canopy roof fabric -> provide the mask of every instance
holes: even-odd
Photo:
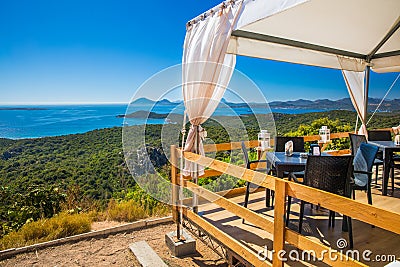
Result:
[[[243,0],[243,7],[232,32],[227,50],[227,53],[323,67],[356,71],[363,71],[368,64],[375,72],[383,72],[400,71],[400,0],[272,0]],[[214,14],[215,9],[204,14]],[[223,5],[229,5],[235,1],[230,1]],[[189,23],[197,23],[198,18]]]
[[[341,69],[354,106],[362,123],[361,132],[366,132],[366,126],[369,78],[369,69],[379,72],[400,71],[400,0],[230,0],[188,22],[182,61],[183,65],[183,83],[182,88],[185,106],[190,121],[193,126],[191,130],[194,137],[187,140],[186,146],[192,148],[198,146],[197,152],[202,151],[202,140],[196,141],[200,135],[198,126],[209,118],[214,111],[222,97],[231,77],[235,62],[235,55],[241,55],[303,64],[330,68]]]

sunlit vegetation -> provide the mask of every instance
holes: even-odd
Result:
[[[139,166],[126,164],[122,147],[122,129],[118,127],[92,131],[87,133],[45,138],[16,140],[0,139],[0,239],[0,248],[25,245],[89,231],[91,220],[106,220],[131,221],[152,216],[161,216],[170,213],[170,207],[158,200],[169,200],[169,195],[165,194],[170,176],[170,165],[168,161],[169,148],[161,143],[162,130],[178,134],[170,136],[166,143],[180,143],[180,130],[178,125],[146,125],[144,140],[146,150],[150,155],[150,160],[159,174],[162,182],[147,183],[144,189],[140,188],[136,182],[146,178]],[[330,111],[328,112],[291,115],[285,114],[274,114],[278,134],[292,136],[317,134],[322,125],[327,125],[333,132],[352,131],[357,117],[353,111]],[[234,121],[224,128],[215,121],[206,122],[204,126],[207,130],[209,140],[215,143],[221,143],[246,139],[256,139],[259,131],[254,116],[242,116],[240,123],[245,125],[248,134],[244,138]],[[215,191],[241,186],[244,182],[228,175],[218,177],[211,177],[198,180],[201,185]],[[391,127],[400,124],[400,113],[383,113],[375,115],[368,127],[373,128]],[[243,164],[243,154],[239,151],[222,151],[215,154],[217,159],[239,165]],[[125,136],[127,142],[133,146],[142,143],[144,126],[131,126],[132,136]],[[348,139],[334,141],[329,148],[336,149],[349,148]],[[146,189],[158,193],[156,199],[146,194]],[[137,157],[136,148],[127,157]],[[251,151],[250,156],[255,157],[255,151]],[[179,136],[174,141],[172,136]],[[133,178],[128,167],[133,171]]]
[[[0,239],[0,250],[8,249],[8,248],[24,246],[47,241],[83,233],[90,231],[91,220],[88,214],[69,214],[65,212],[57,215],[49,219],[41,219],[29,222],[22,226],[22,228],[17,231],[11,232]]]

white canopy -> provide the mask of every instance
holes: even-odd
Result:
[[[208,119],[219,102],[230,79],[231,71],[235,64],[234,55],[240,55],[317,66],[342,70],[352,102],[362,122],[362,129],[365,133],[369,77],[369,69],[379,72],[400,71],[400,0],[233,0],[225,2],[188,22],[184,48],[183,65],[183,92],[187,112],[192,125],[196,126]],[[204,64],[214,63],[212,67],[204,68]],[[224,70],[219,64],[224,64],[229,71]],[[205,95],[208,99],[204,100]]]
[[[244,0],[243,8],[237,23],[231,35],[227,53],[324,67],[357,71],[363,71],[369,62],[372,69],[377,72],[400,71],[400,0]]]

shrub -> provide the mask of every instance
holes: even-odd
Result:
[[[56,239],[87,232],[91,230],[91,221],[89,215],[84,213],[82,214],[74,214],[62,213],[49,219],[43,219],[25,224],[19,231],[10,233],[4,236],[0,241],[0,250],[16,247],[24,246]]]
[[[107,210],[107,219],[122,222],[129,222],[136,221],[136,220],[148,217],[148,215],[145,209],[140,205],[132,200],[124,201],[117,203],[113,198],[109,203]]]
[[[12,189],[9,187],[0,186],[0,237],[10,232],[20,229],[25,223],[36,220],[46,218],[50,218],[61,211],[60,203],[64,202],[65,195],[59,187],[52,185],[45,186],[41,185],[32,184],[24,188]]]
[[[134,190],[128,192],[125,197],[125,200],[128,201],[132,200],[134,204],[134,205],[142,207],[142,209],[144,209],[148,216],[162,216],[170,213],[170,206],[169,206],[161,201],[158,200],[146,193],[144,190],[137,186]],[[159,199],[165,199],[166,197],[167,196],[159,195]],[[165,189],[161,188],[158,192],[165,192]],[[153,187],[152,191],[155,192],[155,190]]]

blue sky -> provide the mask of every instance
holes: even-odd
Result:
[[[1,0],[0,5],[0,103],[106,102],[128,102],[137,88],[151,76],[161,70],[181,62],[182,49],[185,32],[185,23],[192,18],[218,4],[220,1],[203,0],[155,1],[123,1],[61,0],[55,1],[33,0]],[[242,57],[238,57],[236,68],[250,77],[261,89],[269,100],[291,100],[301,98],[312,99],[327,98],[336,99],[348,96],[340,71]],[[382,97],[398,74],[376,74],[372,73],[370,95],[374,97]],[[400,84],[397,84],[387,98],[400,98]]]

